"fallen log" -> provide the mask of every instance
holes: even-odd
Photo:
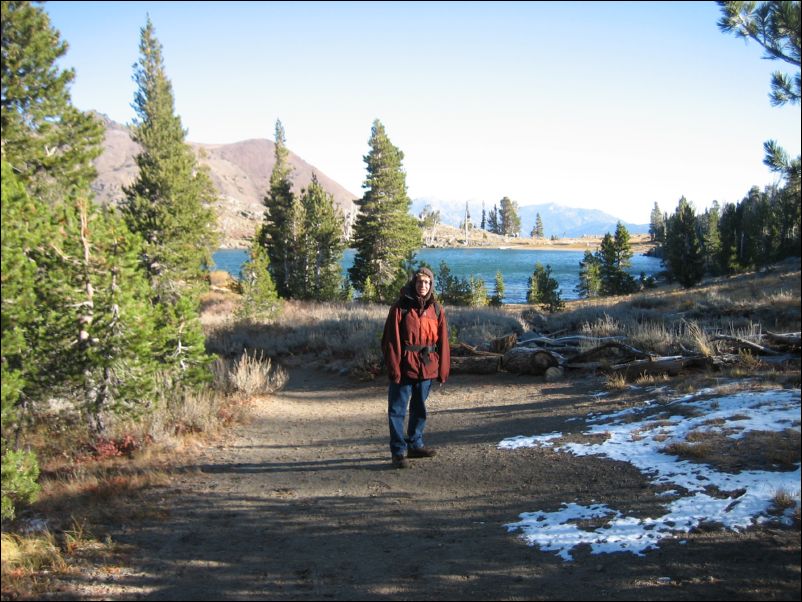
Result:
[[[496,356],[500,354],[492,352],[481,350],[475,347],[462,342],[451,348],[452,359],[455,355],[462,356]]]
[[[712,359],[699,355],[695,356],[669,356],[636,360],[626,363],[607,366],[603,371],[624,375],[628,379],[634,379],[646,375],[668,374],[675,377],[684,369],[690,367],[704,367],[712,364]]]
[[[768,331],[764,334],[772,344],[778,344],[798,348],[802,345],[802,333],[797,332],[795,333],[773,333]]]
[[[455,374],[492,374],[501,371],[502,358],[502,354],[489,354],[487,355],[465,356],[451,356],[451,372]]]
[[[617,341],[610,341],[570,358],[570,363],[581,363],[591,359],[605,350],[612,348],[616,348],[623,351],[631,357],[645,359],[652,358],[653,356],[621,342]]]
[[[541,337],[525,338],[521,341],[521,345],[528,346],[534,345],[543,346],[556,346],[560,347],[569,346],[578,346],[584,342],[600,343],[624,340],[627,337],[621,336],[601,337],[603,338],[581,335],[568,336],[556,338],[550,337]]]
[[[764,355],[780,355],[780,352],[774,350],[769,348],[738,337],[727,335],[716,335],[711,338],[711,341],[717,341],[721,340],[733,343],[738,347],[743,349],[747,349],[751,351],[755,351]]]
[[[560,356],[550,351],[542,349],[535,349],[524,347],[515,347],[503,355],[502,364],[503,369],[513,373],[541,375],[545,373],[548,368],[559,365],[565,360]]]

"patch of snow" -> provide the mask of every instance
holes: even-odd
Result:
[[[778,491],[784,491],[796,499],[799,506],[801,467],[793,471],[742,471],[736,474],[722,472],[709,465],[682,460],[661,451],[673,442],[684,442],[691,431],[718,433],[737,439],[752,431],[800,430],[800,390],[748,391],[715,398],[713,390],[707,389],[675,400],[658,412],[652,400],[642,406],[604,415],[591,415],[586,435],[605,434],[605,440],[599,443],[558,443],[562,433],[507,438],[499,443],[499,449],[513,450],[525,447],[548,447],[578,455],[602,455],[614,460],[629,462],[644,473],[657,485],[672,485],[684,489],[687,493],[672,490],[657,494],[664,497],[683,496],[669,503],[663,516],[646,519],[629,517],[602,504],[583,506],[571,503],[556,512],[533,512],[520,514],[520,521],[505,525],[509,531],[519,530],[527,543],[555,553],[567,561],[572,559],[571,550],[582,544],[589,544],[593,553],[628,552],[639,555],[657,546],[660,541],[690,531],[705,522],[719,523],[730,530],[742,530],[754,524],[779,520],[767,514]],[[603,520],[604,526],[591,530],[577,528],[575,522],[588,519]],[[704,490],[711,485],[723,493],[732,492],[731,496],[719,498],[708,495]],[[693,413],[691,417],[672,413],[679,403]],[[780,521],[791,524],[794,508],[786,511]]]

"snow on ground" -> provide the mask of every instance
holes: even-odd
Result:
[[[510,450],[525,447],[548,447],[577,455],[602,455],[612,459],[629,462],[651,478],[654,484],[680,488],[659,494],[667,499],[666,514],[648,519],[630,517],[601,503],[585,506],[567,502],[559,512],[527,512],[520,515],[520,521],[506,525],[509,531],[521,530],[524,541],[545,551],[553,551],[567,561],[572,560],[571,550],[581,544],[589,544],[593,553],[629,552],[638,555],[656,547],[662,539],[678,537],[705,522],[716,522],[731,530],[738,530],[779,518],[767,515],[776,494],[781,491],[793,496],[798,507],[800,500],[800,465],[793,471],[742,471],[737,474],[721,472],[709,465],[681,460],[660,450],[673,443],[684,443],[690,431],[723,433],[732,438],[740,438],[750,431],[782,431],[786,429],[800,430],[800,390],[747,391],[723,396],[713,396],[715,391],[707,389],[661,406],[650,400],[642,406],[604,415],[591,415],[585,435],[604,434],[607,438],[601,443],[558,443],[562,433],[513,437],[501,441],[498,448]],[[600,519],[606,524],[591,531],[577,527],[576,520]],[[713,497],[704,492],[711,485],[730,495]],[[788,509],[780,519],[790,525],[794,509]],[[680,404],[685,415],[673,414]],[[695,410],[692,417],[687,416],[689,409]]]

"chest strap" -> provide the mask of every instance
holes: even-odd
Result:
[[[430,363],[431,359],[429,354],[436,351],[436,345],[403,345],[403,352],[419,352],[421,357],[422,362],[426,365]]]

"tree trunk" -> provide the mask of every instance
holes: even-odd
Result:
[[[561,358],[552,352],[545,350],[520,347],[517,347],[510,350],[504,355],[502,363],[504,369],[510,372],[521,374],[526,374],[543,375],[549,367],[560,365]]]

